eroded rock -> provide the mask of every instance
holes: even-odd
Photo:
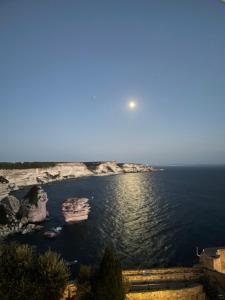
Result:
[[[48,200],[47,195],[40,186],[33,186],[27,194],[22,202],[15,197],[10,195],[6,197],[0,201],[0,237],[5,237],[10,234],[20,232],[23,234],[29,233],[35,230],[42,228],[43,227],[34,223],[44,221],[48,213],[46,209],[46,204]]]
[[[64,218],[66,222],[71,223],[80,221],[88,219],[88,216],[90,211],[90,207],[87,198],[70,198],[66,200],[65,200],[62,205],[62,210]]]
[[[1,200],[1,204],[3,204],[11,213],[15,215],[19,212],[21,204],[19,200],[15,197],[11,195],[9,196],[8,196]]]
[[[21,215],[23,219],[24,217],[28,219],[28,222],[32,223],[41,222],[45,220],[48,215],[47,208],[46,210],[46,205],[48,201],[47,193],[39,186],[33,186],[24,198],[22,202],[21,209]]]

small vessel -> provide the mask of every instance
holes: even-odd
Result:
[[[90,206],[88,202],[89,201],[88,198],[69,198],[63,202],[62,205],[62,211],[64,218],[67,223],[72,223],[80,221],[87,220],[90,210]]]
[[[57,237],[60,233],[61,232],[51,231],[45,231],[44,234],[45,237],[49,238],[53,238]]]
[[[67,266],[73,265],[79,262],[77,261],[79,260],[68,261],[64,260],[66,261],[64,261]]]
[[[62,230],[62,227],[60,226],[58,226],[51,229],[52,230],[46,231],[44,232],[44,236],[45,236],[49,238],[54,238],[58,236],[58,234],[59,236]]]
[[[58,226],[52,229],[52,230],[56,232],[61,232],[62,231],[62,227],[60,226]]]

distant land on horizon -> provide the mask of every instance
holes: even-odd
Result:
[[[17,161],[13,162],[5,161],[0,161],[0,169],[6,168],[7,169],[16,168],[20,169],[21,168],[35,168],[48,167],[52,167],[58,164],[63,163],[83,163],[90,166],[93,165],[97,166],[99,164],[106,162],[116,162],[116,160],[104,160],[100,161]],[[225,167],[225,163],[220,163],[222,164],[216,163],[205,163],[193,164],[189,163],[189,164],[182,163],[162,164],[155,164],[140,162],[135,162],[131,161],[133,162],[118,162],[117,164],[119,165],[125,163],[143,164],[144,165],[156,167]]]

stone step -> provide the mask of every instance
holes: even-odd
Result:
[[[137,284],[133,284],[130,289],[130,292],[137,292],[154,291],[173,290],[177,290],[181,289],[194,287],[199,286],[199,283],[195,282],[163,282],[165,283],[159,282],[154,282],[156,283],[152,283],[140,284],[142,283]]]
[[[160,281],[189,281],[198,280],[200,279],[202,275],[200,274],[196,274],[178,273],[176,274],[172,274],[148,275],[125,275],[125,276],[128,280],[130,283],[141,282]]]
[[[201,274],[202,273],[202,269],[197,267],[193,267],[187,268],[180,267],[178,268],[166,268],[148,269],[138,269],[140,270],[134,269],[124,270],[123,273],[125,276],[128,275],[130,276],[135,275],[144,275],[142,274],[150,275],[154,275],[159,274],[157,275],[164,274],[183,273],[183,274],[192,273],[197,273]]]

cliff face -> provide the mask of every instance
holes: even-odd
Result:
[[[122,164],[122,168],[125,173],[133,173],[142,172],[146,172],[157,171],[152,167],[150,167],[143,164],[139,164],[125,163],[126,164]]]
[[[15,190],[21,187],[38,184],[42,184],[59,180],[70,178],[74,178],[84,176],[89,176],[94,174],[90,171],[85,164],[81,163],[60,163],[53,167],[44,168],[22,169],[0,169],[0,176],[8,181],[8,183],[0,183],[0,195],[1,199],[4,195],[7,195],[10,191]]]
[[[96,176],[109,175],[132,172],[147,172],[152,171],[155,169],[139,164],[118,164],[114,162],[106,162],[95,164],[95,167],[90,168],[84,163],[59,163],[52,167],[42,168],[18,169],[0,169],[0,199],[6,196],[9,192],[20,188],[26,186],[38,184],[44,184],[50,182],[62,180],[70,178],[75,178],[85,176]]]
[[[33,186],[26,196],[25,197],[22,202],[20,213],[22,218],[27,218],[29,222],[33,223],[40,222],[44,221],[46,218],[48,214],[46,207],[46,203],[48,202],[48,198],[47,195],[40,186]]]
[[[48,200],[47,195],[40,186],[34,185],[30,190],[22,201],[11,195],[4,198],[0,201],[0,239],[14,233],[19,232],[23,234],[30,232],[36,229],[40,229],[41,226],[33,223],[41,222],[45,220],[48,214],[46,207],[46,204]]]
[[[99,164],[94,171],[95,174],[100,175],[105,175],[116,174],[123,173],[123,169],[115,162],[106,162]]]

